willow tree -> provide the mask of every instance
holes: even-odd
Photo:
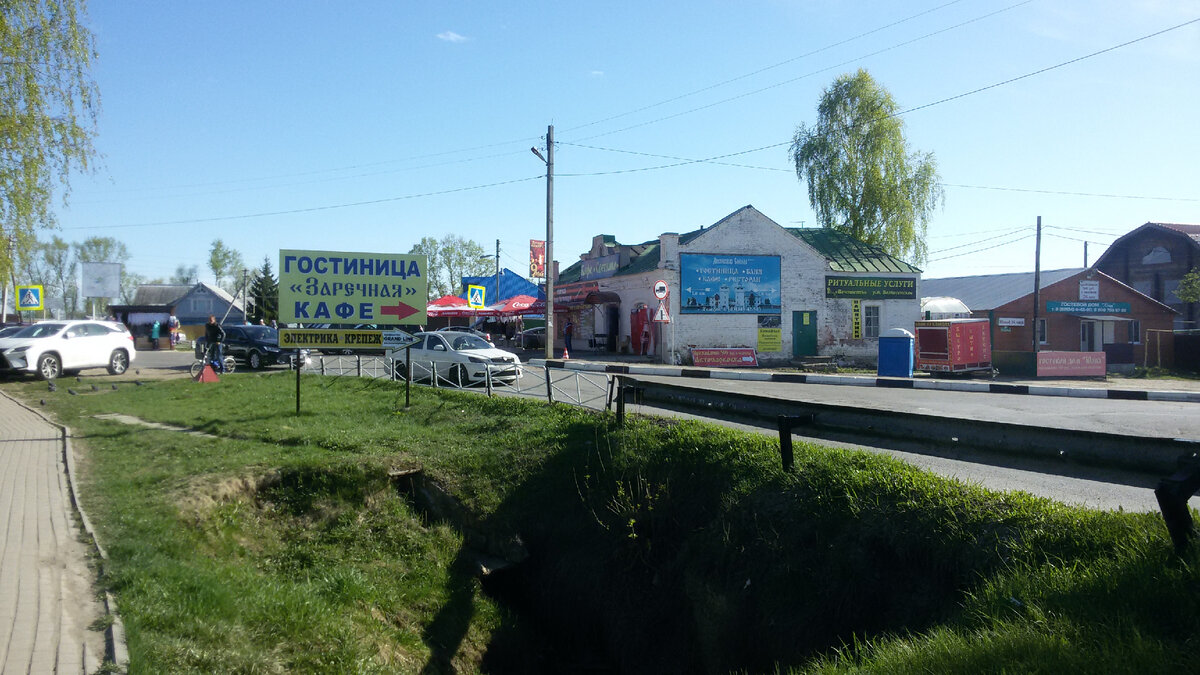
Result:
[[[0,7],[0,235],[0,270],[7,276],[15,257],[9,247],[15,244],[23,250],[33,245],[35,228],[53,226],[56,221],[53,204],[56,191],[65,202],[69,191],[69,177],[73,171],[90,171],[99,94],[89,71],[96,56],[93,38],[83,23],[85,13],[84,0],[5,0]]]
[[[790,150],[799,179],[807,183],[810,202],[820,224],[878,246],[892,255],[919,264],[927,255],[925,239],[928,219],[944,199],[933,153],[910,152],[904,136],[898,105],[888,91],[876,82],[867,71],[861,69],[852,75],[843,75],[824,91],[818,107],[818,120],[814,126],[799,125]]]

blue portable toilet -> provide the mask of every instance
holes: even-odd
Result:
[[[879,339],[879,349],[877,375],[883,377],[900,377],[911,378],[913,374],[913,361],[914,337],[912,333],[900,328],[888,329]]]

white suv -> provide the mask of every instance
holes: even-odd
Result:
[[[103,367],[111,374],[118,375],[125,372],[136,355],[133,337],[122,323],[109,321],[70,320],[66,321],[45,321],[28,326],[12,335],[0,339],[0,372],[32,372],[47,380],[53,380],[66,371]]]

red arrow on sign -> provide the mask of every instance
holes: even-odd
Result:
[[[394,316],[399,320],[407,317],[418,312],[420,310],[403,303],[399,303],[393,307],[387,306],[381,307],[380,312],[383,315],[390,315]]]

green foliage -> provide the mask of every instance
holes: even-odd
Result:
[[[96,55],[92,36],[85,26],[83,0],[13,0],[4,3],[0,27],[0,139],[0,218],[5,236],[0,236],[0,277],[7,279],[16,257],[9,247],[12,234],[19,250],[29,247],[36,227],[53,225],[56,221],[51,202],[56,189],[65,197],[69,194],[69,175],[74,171],[89,171],[94,152],[93,141],[100,96],[89,72]]]
[[[262,265],[254,274],[249,293],[253,306],[251,317],[252,322],[257,323],[261,320],[265,325],[278,318],[278,301],[279,295],[278,282],[274,275],[269,257],[265,256]]]
[[[209,269],[213,272],[216,285],[233,295],[242,289],[242,273],[245,268],[245,264],[239,252],[225,245],[219,237],[212,242],[208,261]]]
[[[600,654],[620,672],[1109,672],[1188,672],[1200,626],[1200,571],[1193,560],[1175,560],[1160,516],[1075,508],[1021,493],[999,493],[937,477],[888,457],[797,443],[795,471],[781,471],[776,439],[700,423],[633,417],[619,429],[609,415],[521,399],[417,388],[408,409],[395,382],[304,376],[302,416],[292,415],[293,375],[227,376],[218,386],[168,381],[79,396],[48,394],[38,382],[10,387],[45,400],[70,428],[91,472],[83,496],[110,554],[105,581],[119,596],[136,668],[174,672],[526,672],[481,664],[504,640],[537,645],[538,633],[483,594],[473,571],[478,550],[519,533],[531,555],[510,582],[522,608],[534,612],[559,654]],[[391,488],[389,471],[421,466],[428,487],[444,491],[443,511],[420,515]],[[110,410],[205,431],[216,439],[133,427],[93,417]]]
[[[933,211],[944,199],[933,153],[909,152],[898,107],[890,93],[873,79],[867,71],[860,69],[853,75],[842,75],[825,91],[818,106],[818,122],[813,126],[799,125],[790,150],[799,179],[807,183],[810,202],[822,227],[837,229],[878,247],[892,255],[918,264],[926,258],[926,228]]]
[[[491,271],[494,263],[490,263],[490,259],[485,259],[486,253],[481,244],[454,234],[449,234],[439,240],[426,236],[408,252],[413,255],[426,255],[428,263],[428,301],[450,294],[459,294],[465,291],[461,286],[461,277],[466,276],[481,276]]]
[[[1178,287],[1174,292],[1179,299],[1187,303],[1200,302],[1200,267],[1193,267],[1181,280]]]
[[[185,264],[181,264],[177,266],[175,273],[170,278],[170,283],[178,285],[193,285],[199,282],[199,270],[198,266],[194,265],[189,266]]]

